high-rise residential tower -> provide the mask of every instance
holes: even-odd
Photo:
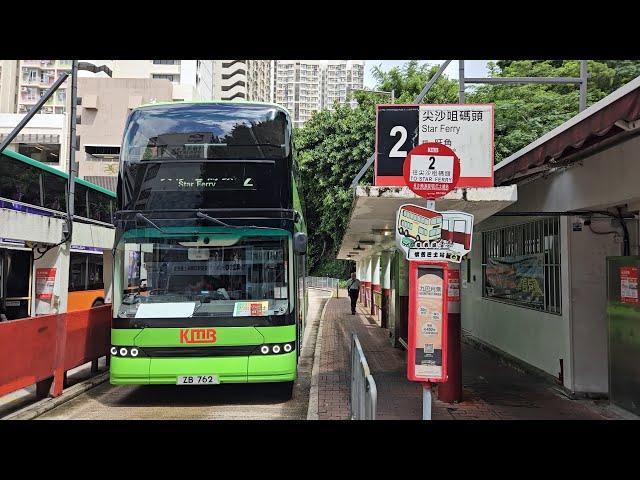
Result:
[[[333,108],[335,102],[346,104],[351,92],[363,88],[365,62],[356,60],[277,60],[275,64],[274,101],[288,109],[293,117],[294,126],[301,127],[316,111]]]
[[[1,64],[0,93],[0,112],[5,113],[26,113],[32,107],[63,72],[69,73],[71,69],[71,60],[2,60]],[[67,89],[69,82],[67,79],[58,89],[43,107],[40,113],[47,114],[61,114],[65,113]]]
[[[215,60],[214,65],[214,99],[221,100],[245,99],[249,101],[256,101],[267,102],[272,101],[272,89],[273,61],[269,60]]]

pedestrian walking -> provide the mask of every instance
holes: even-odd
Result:
[[[360,282],[357,278],[355,272],[353,272],[350,279],[347,282],[347,286],[348,294],[351,300],[351,307],[352,315],[355,315],[356,303],[359,295],[360,289]]]

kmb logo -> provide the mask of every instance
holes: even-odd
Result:
[[[216,343],[216,332],[215,328],[195,328],[191,329],[180,329],[180,343],[192,344],[207,343]]]

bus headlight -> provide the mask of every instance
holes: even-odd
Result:
[[[137,357],[139,353],[139,350],[136,348],[132,348],[130,351],[130,355],[133,357]]]
[[[124,357],[125,355],[126,357],[128,352],[127,348],[123,347],[119,350],[120,355]]]
[[[260,346],[259,352],[265,355],[269,354],[276,355],[280,354],[289,353],[294,350],[295,346],[295,342],[291,342],[289,343],[271,344],[267,344]]]
[[[111,355],[115,355],[114,356],[118,354],[118,348],[113,346],[112,346],[110,350]]]

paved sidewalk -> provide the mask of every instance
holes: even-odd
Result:
[[[331,298],[327,303],[322,326],[322,342],[320,356],[318,419],[348,420],[350,415],[349,393],[350,383],[350,345],[352,332],[357,333],[378,389],[377,419],[418,420],[422,418],[422,385],[406,380],[405,351],[391,347],[388,331],[377,326],[371,317],[364,315],[364,308],[359,305],[359,314],[350,315],[349,298]],[[589,419],[600,420],[621,418],[609,408],[608,401],[570,400],[552,385],[538,378],[500,363],[497,358],[463,343],[463,401],[456,404],[446,404],[435,399],[432,410],[433,420],[566,419]]]

